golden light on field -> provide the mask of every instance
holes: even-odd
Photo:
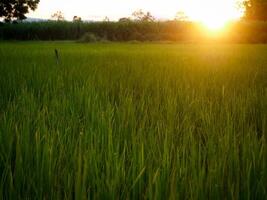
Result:
[[[218,30],[223,29],[227,22],[232,21],[238,19],[242,16],[242,11],[238,8],[237,4],[237,0],[201,0],[203,1],[195,0],[189,0],[186,2],[184,2],[183,8],[186,15],[192,20],[200,22],[210,30],[214,31]]]

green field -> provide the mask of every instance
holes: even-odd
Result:
[[[267,199],[267,45],[262,45],[138,44],[79,44],[68,42],[5,42],[0,45],[0,199],[173,199]],[[54,51],[56,47],[60,53],[60,61],[56,62]]]

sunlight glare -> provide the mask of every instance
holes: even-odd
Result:
[[[184,3],[183,7],[185,12],[191,20],[198,21],[211,30],[217,30],[221,29],[225,26],[227,22],[235,20],[240,18],[242,15],[241,11],[237,8],[237,0],[201,0],[203,1],[195,0],[189,0],[185,2]]]

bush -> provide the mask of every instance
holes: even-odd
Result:
[[[86,43],[94,43],[98,41],[99,41],[99,39],[95,34],[91,33],[85,33],[79,41],[79,42]]]

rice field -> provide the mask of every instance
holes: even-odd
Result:
[[[189,44],[132,43],[80,44],[70,42],[0,42],[0,199],[174,199],[267,199],[267,45]],[[55,55],[55,49],[59,50],[59,60]]]

